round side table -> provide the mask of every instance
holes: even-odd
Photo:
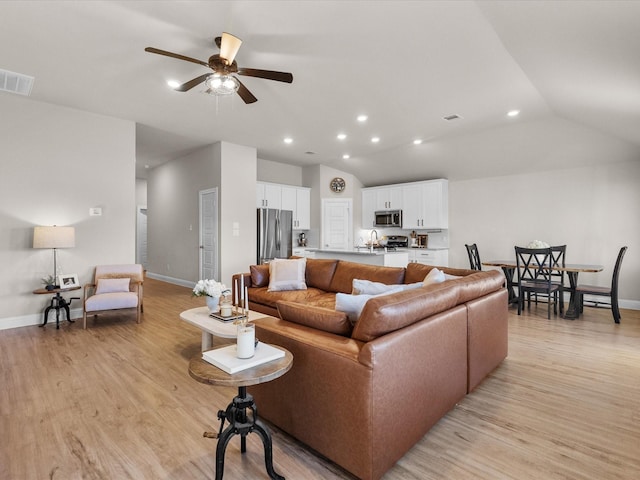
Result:
[[[49,290],[42,288],[34,290],[32,294],[56,294],[51,300],[50,305],[44,310],[44,322],[38,326],[43,327],[48,323],[48,315],[51,309],[55,309],[56,315],[56,329],[59,329],[59,324],[60,308],[65,310],[68,322],[73,323],[75,322],[70,317],[70,309],[69,309],[71,302],[75,299],[79,300],[81,297],[73,297],[67,302],[61,295],[60,293],[78,290],[83,287],[78,286],[65,288],[56,288]]]
[[[199,382],[212,385],[231,386],[238,386],[238,394],[227,407],[226,410],[219,410],[217,416],[221,423],[219,433],[212,434],[205,432],[205,436],[218,439],[216,450],[216,480],[222,480],[224,471],[224,458],[226,447],[233,435],[241,435],[241,453],[246,452],[246,436],[253,431],[260,436],[264,445],[266,470],[270,478],[274,480],[283,480],[285,479],[274,471],[272,455],[272,441],[270,433],[266,426],[258,419],[257,408],[252,396],[245,391],[247,386],[255,385],[277,379],[291,369],[293,361],[293,356],[287,349],[277,346],[286,353],[283,358],[232,374],[227,373],[202,359],[200,355],[193,357],[189,362],[189,375]],[[223,431],[225,419],[230,423]],[[252,411],[250,415],[246,414],[248,410]]]

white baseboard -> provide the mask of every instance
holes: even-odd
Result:
[[[185,287],[193,288],[197,282],[180,279],[175,278],[147,271],[146,276],[150,278]]]
[[[41,325],[44,319],[43,316],[43,312],[20,316],[4,318],[0,319],[0,330],[39,325]],[[74,320],[82,319],[83,313],[82,308],[70,309],[71,317]],[[49,313],[47,327],[54,326],[55,328],[55,311],[50,311]],[[67,322],[66,314],[62,310],[60,313],[60,323]]]

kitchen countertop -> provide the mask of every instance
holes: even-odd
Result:
[[[375,249],[372,253],[368,248],[364,247],[360,247],[360,249],[354,248],[349,250],[337,249],[306,248],[306,250],[315,252],[326,253],[352,254],[361,255],[384,255],[403,254],[408,252],[408,248],[399,249],[392,251],[386,251],[383,249]]]

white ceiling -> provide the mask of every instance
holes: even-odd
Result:
[[[295,1],[107,1],[5,1],[0,2],[0,68],[36,77],[31,98],[137,122],[137,162],[152,166],[218,140],[257,147],[258,157],[297,165],[324,164],[356,175],[366,186],[430,178],[465,179],[640,159],[640,2],[587,1]],[[293,72],[292,85],[242,76],[243,83],[257,96],[259,102],[246,106],[239,97],[217,98],[204,94],[201,87],[182,94],[166,87],[169,78],[184,82],[206,72],[206,67],[144,52],[147,45],[204,60],[218,51],[212,40],[224,30],[244,40],[236,60],[240,66]],[[459,114],[463,119],[447,123],[442,116]],[[364,112],[370,119],[360,125],[354,118]],[[519,117],[507,118],[506,111],[520,109]],[[339,131],[349,135],[345,142],[335,139]],[[378,145],[369,142],[372,135],[381,136]],[[295,139],[290,146],[282,142],[286,135]],[[425,139],[422,145],[412,145],[413,138]]]

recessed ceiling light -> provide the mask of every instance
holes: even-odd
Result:
[[[423,140],[421,139],[415,139],[414,141],[413,139],[413,144],[416,145],[422,144]]]
[[[350,158],[350,155],[349,154],[345,154],[341,157],[344,159],[345,159],[345,160]]]
[[[288,137],[284,138],[284,143],[289,144],[290,144],[294,141],[293,140],[291,137]]]
[[[358,114],[357,121],[360,122],[365,122],[368,118],[368,116],[363,114],[359,115]]]
[[[180,83],[177,81],[173,80],[169,80],[168,82],[167,80],[167,84],[170,88],[174,89],[180,86]]]
[[[380,138],[376,136],[375,136],[371,138],[371,142],[374,143],[378,143],[380,140]]]
[[[519,115],[520,111],[518,110],[512,110],[507,113],[507,115],[510,117],[515,117]]]
[[[343,133],[339,133],[337,136],[337,139],[342,140],[346,139],[347,135]]]

